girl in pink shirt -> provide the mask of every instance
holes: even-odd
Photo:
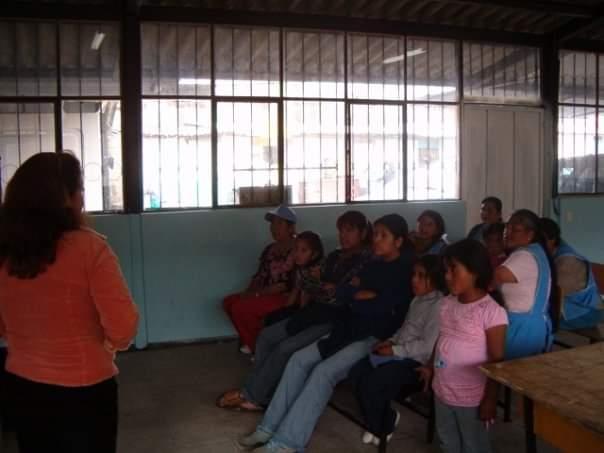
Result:
[[[493,381],[489,381],[479,368],[482,364],[501,361],[504,357],[506,327],[508,323],[506,312],[487,294],[493,273],[488,254],[484,246],[476,241],[467,239],[448,246],[444,253],[446,268],[446,279],[450,295],[442,300],[440,315],[440,334],[431,359],[428,364],[418,369],[427,386],[433,376],[432,386],[435,396],[436,427],[442,450],[446,453],[483,453],[491,451],[487,433],[489,426],[495,421],[497,386]]]

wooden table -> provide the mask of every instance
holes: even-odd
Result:
[[[524,406],[525,426],[527,437],[527,451],[536,452],[535,434],[563,452],[575,452],[586,453],[604,452],[604,342],[592,345],[554,352],[533,357],[494,364],[482,367],[483,373],[523,396],[525,402]]]

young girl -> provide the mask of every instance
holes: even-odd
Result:
[[[312,300],[319,298],[324,297],[324,293],[321,282],[321,271],[324,255],[324,249],[320,236],[312,231],[305,231],[297,235],[294,246],[295,282],[287,301],[286,306],[268,314],[264,321],[265,326],[271,325],[287,318],[301,308],[305,306]]]
[[[390,405],[391,400],[401,393],[410,394],[421,390],[421,384],[418,373],[414,371],[429,359],[439,333],[438,314],[445,287],[440,256],[425,255],[415,264],[412,280],[412,287],[415,295],[403,325],[390,339],[377,343],[369,357],[360,362],[351,372],[351,377],[356,384],[356,394],[368,429],[362,439],[365,444],[372,443],[378,445],[381,435],[387,434],[387,441],[391,438],[400,416]]]
[[[401,323],[411,298],[410,285],[413,255],[407,246],[407,225],[403,217],[393,214],[382,217],[375,222],[373,249],[378,258],[367,265],[360,274],[356,286],[342,293],[350,295],[346,301],[351,313],[338,322],[330,336],[298,351],[289,360],[278,387],[260,424],[253,433],[238,439],[239,447],[250,450],[266,443],[257,453],[291,453],[304,450],[319,418],[330,399],[335,385],[346,377],[351,367],[370,352],[377,339],[388,339]],[[393,322],[398,324],[392,329]]]
[[[437,255],[441,253],[442,249],[448,244],[444,219],[438,212],[431,210],[424,210],[417,219],[417,227],[415,232],[411,236],[417,255],[420,256],[427,254],[433,254]]]
[[[487,293],[493,274],[486,248],[475,240],[466,239],[447,247],[444,254],[447,284],[451,295],[444,298],[440,312],[440,334],[430,362],[418,370],[427,387],[433,375],[432,387],[435,394],[436,428],[443,452],[490,452],[490,447],[487,430],[494,421],[496,413],[497,386],[493,381],[489,381],[479,368],[482,364],[504,360],[506,330],[508,322],[505,310],[492,299]]]
[[[296,214],[286,206],[280,206],[265,215],[265,220],[270,223],[270,230],[274,242],[266,247],[261,255],[258,270],[245,291],[226,297],[223,302],[224,309],[230,318],[240,337],[241,346],[240,351],[245,354],[251,354],[255,347],[256,337],[261,329],[264,317],[269,313],[284,306],[287,301],[287,293],[291,290],[292,272],[294,266],[293,249],[295,234]]]

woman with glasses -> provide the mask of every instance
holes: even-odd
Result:
[[[506,359],[511,359],[539,354],[549,350],[553,341],[552,326],[549,312],[552,283],[551,265],[546,250],[544,239],[539,227],[539,217],[530,210],[523,209],[515,212],[507,223],[504,234],[506,247],[511,254],[495,271],[495,281],[500,290],[504,300],[504,305],[508,313],[509,323],[506,339]]]

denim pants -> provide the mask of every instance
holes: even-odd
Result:
[[[288,363],[276,391],[263,419],[257,429],[272,435],[271,442],[279,446],[291,448],[299,452],[303,452],[311,436],[317,422],[332,395],[335,384],[347,377],[349,370],[360,360],[368,355],[373,345],[378,341],[374,337],[353,343],[323,361],[316,342],[295,353],[291,358]]]
[[[444,453],[491,453],[488,431],[479,417],[479,407],[468,407],[452,406],[444,403],[435,396],[435,413],[436,429],[440,441],[441,451]]]
[[[263,328],[257,340],[254,367],[243,387],[242,393],[245,399],[259,405],[268,405],[281,377],[290,357],[297,351],[321,338],[331,330],[331,324],[324,324],[312,326],[293,336],[289,336],[286,330],[286,326],[289,320],[288,319]]]

